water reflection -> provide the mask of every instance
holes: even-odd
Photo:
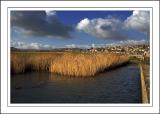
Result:
[[[11,81],[11,102],[14,103],[139,103],[140,101],[140,93],[139,70],[137,66],[135,65],[129,65],[114,70],[101,73],[94,77],[86,77],[88,78],[80,77],[71,77],[61,76],[50,73],[43,72],[39,73],[36,72],[12,76]]]

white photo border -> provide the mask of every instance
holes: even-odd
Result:
[[[155,87],[154,83],[152,82],[155,82],[153,78],[153,74],[157,75],[153,72],[153,64],[155,65],[153,57],[155,54],[153,51],[153,49],[155,49],[153,44],[155,44],[153,40],[153,37],[155,32],[153,32],[153,28],[155,30],[156,27],[154,25],[155,14],[154,13],[155,9],[153,5],[145,7],[142,4],[141,6],[127,7],[127,5],[126,4],[124,8],[123,5],[118,7],[119,6],[113,7],[109,6],[105,7],[101,7],[97,5],[96,7],[94,6],[87,7],[86,4],[84,7],[72,7],[72,8],[68,6],[66,7],[59,5],[58,5],[54,7],[40,7],[36,4],[37,5],[36,7],[34,2],[34,8],[33,6],[29,7],[25,6],[21,7],[21,6],[18,7],[10,5],[9,7],[4,7],[6,8],[5,11],[7,11],[7,19],[7,26],[5,25],[6,23],[2,24],[3,25],[7,27],[7,30],[5,33],[8,32],[5,35],[7,39],[6,44],[2,45],[1,44],[1,52],[4,52],[4,50],[2,50],[2,48],[4,45],[5,53],[6,55],[3,54],[2,59],[1,57],[2,64],[6,61],[2,61],[4,57],[7,59],[7,63],[4,69],[5,70],[1,70],[4,74],[4,71],[7,71],[7,89],[8,89],[5,94],[7,93],[7,102],[4,103],[6,105],[7,103],[7,108],[26,107],[30,108],[37,107],[39,108],[44,107],[51,108],[55,107],[70,108],[68,107],[76,108],[80,107],[84,108],[89,107],[95,108],[93,107],[111,108],[118,108],[127,107],[132,108],[130,107],[139,108],[150,108],[154,107],[153,93],[154,94],[153,86]],[[78,103],[74,104],[10,104],[10,11],[13,10],[36,10],[42,10],[46,9],[47,8],[60,11],[61,10],[77,10],[80,8],[80,10],[86,10],[88,9],[96,11],[99,10],[133,10],[137,9],[144,10],[149,10],[150,12],[150,26],[150,50],[151,54],[150,61],[151,62],[150,67],[150,84],[151,88],[150,93],[150,103],[148,104],[76,104]],[[112,3],[111,1],[107,2],[108,1],[104,1],[102,2],[108,3]],[[5,101],[1,95],[2,104],[4,101]],[[3,88],[2,82],[1,84],[1,89],[3,92],[2,86]],[[130,1],[122,1],[126,3]],[[47,1],[50,2],[55,3],[52,1]],[[28,2],[26,5],[30,5]],[[58,3],[63,3],[61,2],[55,2]],[[116,110],[112,110],[115,112],[116,112]],[[89,2],[93,2],[91,1],[86,1]],[[4,79],[1,76],[2,80]],[[1,29],[2,31],[2,27],[1,25]],[[6,49],[6,45],[7,43],[7,47]],[[3,38],[2,41],[4,41]],[[29,1],[32,2],[34,1]],[[143,0],[142,3],[144,2]],[[75,3],[77,2],[72,2]]]
[[[62,11],[127,11],[140,10],[149,11],[150,13],[150,25],[151,26],[152,26],[152,14],[153,10],[152,7],[143,8],[141,7],[137,8],[139,7],[121,7],[117,8],[113,7],[108,8],[108,7],[88,7],[66,7],[68,8],[64,7],[37,7],[39,8],[31,7],[25,7],[21,8],[17,7],[8,7],[8,39],[8,73],[7,77],[8,77],[8,97],[8,106],[40,106],[44,107],[43,106],[62,107],[71,107],[69,106],[75,107],[79,107],[83,106],[88,107],[103,107],[101,106],[107,107],[112,106],[119,107],[124,106],[128,107],[132,106],[139,107],[139,106],[150,107],[152,106],[152,97],[150,97],[150,103],[146,104],[138,103],[122,103],[118,104],[104,103],[69,103],[68,104],[64,103],[52,103],[54,104],[46,103],[27,103],[28,104],[22,103],[12,103],[11,105],[10,101],[11,99],[10,94],[11,89],[9,88],[11,87],[10,84],[11,84],[10,80],[11,75],[9,75],[10,74],[10,12],[13,11],[40,11],[45,10]],[[150,48],[151,55],[150,60],[150,64],[152,67],[152,39],[153,41],[152,34],[152,30],[150,26],[150,28]],[[152,96],[152,69],[150,72],[150,83],[151,81],[150,88],[150,96]]]

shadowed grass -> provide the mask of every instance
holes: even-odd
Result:
[[[30,71],[49,71],[49,69],[51,61],[54,61],[55,58],[61,56],[62,54],[63,53],[58,53],[42,52],[14,52],[12,53],[11,54],[11,71],[12,75],[14,73],[22,73]]]

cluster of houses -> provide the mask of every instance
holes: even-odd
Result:
[[[150,55],[150,49],[149,45],[128,45],[126,46],[110,46],[103,48],[93,48],[93,47],[89,49],[89,51],[94,52],[102,52],[102,51],[104,52],[113,53],[126,54],[130,56],[135,56],[139,57],[144,56],[149,57]]]
[[[105,47],[100,47],[90,46],[92,47],[88,49],[84,48],[86,49],[82,48],[84,49],[78,48],[70,48],[64,50],[66,51],[75,51],[84,53],[89,52],[97,53],[99,52],[114,53],[121,54],[125,54],[129,56],[138,58],[143,59],[145,58],[143,57],[150,57],[150,49],[149,44],[143,44],[139,45],[126,45],[112,46],[114,45]]]

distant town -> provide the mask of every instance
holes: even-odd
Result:
[[[45,51],[50,52],[80,52],[84,53],[89,52],[102,52],[111,53],[124,54],[128,55],[132,57],[135,57],[143,59],[143,57],[150,57],[150,49],[149,44],[139,44],[137,45],[111,45],[104,47],[96,47],[92,46],[89,48],[78,48],[74,47],[66,48],[57,48],[48,50],[44,50],[28,49],[19,49],[12,47],[11,46],[11,51],[23,51],[25,52],[30,51],[47,52]]]
[[[65,51],[73,51],[88,52],[103,52],[112,53],[121,54],[125,54],[131,57],[135,57],[140,59],[144,59],[144,57],[150,57],[150,48],[149,44],[142,44],[138,45],[130,45],[114,46],[98,47],[92,47],[89,49],[83,49],[73,48],[65,49]]]

